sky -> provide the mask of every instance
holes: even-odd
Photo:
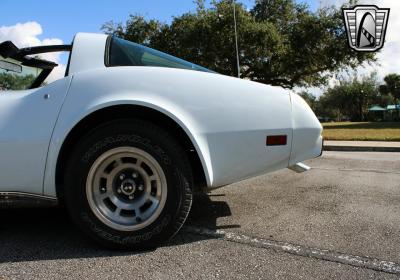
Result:
[[[71,0],[65,1],[53,0],[29,1],[1,0],[0,35],[0,41],[11,40],[19,47],[55,44],[69,44],[77,32],[101,32],[101,26],[107,21],[125,22],[131,14],[140,14],[149,19],[157,19],[168,24],[176,16],[195,10],[196,6],[192,0],[117,0],[113,1],[107,0]],[[357,70],[360,75],[365,74],[373,70],[378,71],[378,76],[381,80],[386,74],[394,72],[400,73],[400,65],[395,58],[400,57],[400,13],[400,0],[359,0],[363,4],[374,4],[384,8],[391,8],[385,46],[378,55],[380,65],[365,65]],[[62,76],[65,71],[65,65],[66,57],[55,53],[42,57],[57,62],[61,65],[51,74],[50,81]],[[321,6],[340,5],[347,0],[296,0],[308,4],[313,11]],[[256,0],[235,0],[244,4],[247,8],[251,8]],[[322,90],[318,88],[311,88],[310,91],[316,95],[320,95]],[[330,82],[331,87],[338,81],[333,78]]]
[[[140,14],[148,18],[154,18],[166,23],[171,22],[173,16],[178,16],[186,12],[195,11],[195,3],[191,0],[118,0],[114,1],[106,0],[67,0],[69,1],[45,0],[36,1],[30,0],[23,1],[7,0],[1,0],[1,11],[8,11],[0,16],[0,26],[12,26],[18,23],[33,22],[39,23],[43,29],[43,33],[37,36],[39,39],[52,38],[59,38],[66,42],[70,42],[76,32],[101,32],[101,26],[106,22],[111,20],[115,22],[125,22],[130,14]],[[240,2],[249,7],[253,6],[255,0],[241,0]]]

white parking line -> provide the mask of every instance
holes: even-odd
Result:
[[[207,237],[216,238],[231,242],[249,245],[250,246],[269,249],[273,249],[277,251],[281,251],[296,255],[330,261],[350,265],[352,266],[366,268],[378,271],[396,274],[400,274],[400,264],[389,261],[381,260],[374,258],[349,255],[329,250],[322,249],[310,248],[304,246],[283,242],[252,237],[231,232],[227,232],[220,230],[213,230],[190,226],[185,226],[182,230],[188,233],[195,234]]]
[[[368,169],[357,169],[335,168],[329,168],[315,167],[311,167],[311,169],[320,170],[331,171],[335,171],[354,172],[366,172],[373,173],[392,174],[400,174],[400,172],[393,170],[386,170]]]

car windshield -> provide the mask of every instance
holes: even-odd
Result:
[[[0,55],[0,90],[22,90],[30,88],[30,87],[42,71],[42,69],[34,67],[21,65],[23,64],[16,60],[9,58],[5,58]]]
[[[110,45],[108,66],[152,66],[159,67],[176,68],[216,73],[208,69],[200,66],[156,50],[128,41],[118,38],[112,36]]]

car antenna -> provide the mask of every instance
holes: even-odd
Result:
[[[234,27],[235,37],[236,54],[237,66],[237,74],[239,79],[241,75],[240,70],[239,52],[238,47],[238,36],[237,29],[236,12],[236,7],[235,9],[236,4],[235,0],[232,0],[233,10]]]

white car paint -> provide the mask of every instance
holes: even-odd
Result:
[[[105,67],[104,62],[106,35],[78,33],[75,37],[70,61],[69,76],[36,90],[0,93],[0,191],[17,191],[55,196],[55,175],[58,156],[63,143],[68,134],[79,121],[97,110],[115,105],[126,104],[135,104],[155,109],[167,115],[179,124],[191,139],[201,160],[209,188],[221,186],[257,175],[287,167],[301,161],[318,156],[322,148],[321,126],[314,114],[305,102],[297,95],[283,89],[217,74],[177,69],[154,67]],[[287,135],[287,146],[266,146],[266,135]],[[50,99],[44,99],[44,94],[50,94]]]
[[[42,194],[43,190],[43,179],[47,157],[47,152],[54,127],[72,77],[67,77],[41,88],[31,90],[2,92],[0,94],[0,191],[7,191],[24,192],[38,194]],[[44,98],[47,93],[50,98],[46,99]]]

